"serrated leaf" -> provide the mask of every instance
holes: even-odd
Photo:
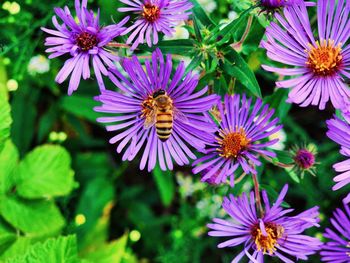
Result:
[[[53,201],[44,201],[40,200],[32,201],[20,199],[13,196],[2,196],[0,200],[0,213],[7,222],[15,228],[20,230],[27,234],[34,236],[43,236],[53,234],[58,232],[62,229],[65,224],[64,218],[62,216],[59,210],[56,206]]]
[[[222,64],[221,67],[226,73],[235,78],[245,86],[253,95],[258,97],[262,97],[260,87],[258,83],[254,74],[245,61],[235,50],[231,49],[225,54],[226,60],[225,58],[225,63]]]
[[[37,243],[31,246],[28,252],[21,256],[7,260],[6,263],[76,263],[80,262],[77,252],[77,244],[75,236],[69,236],[65,237],[60,237],[56,239],[49,239],[43,243]]]
[[[45,198],[50,197],[63,196],[68,194],[72,189],[74,185],[74,180],[73,176],[74,174],[70,167],[71,163],[71,159],[69,154],[63,147],[56,145],[45,145],[36,148],[25,157],[20,163],[16,173],[16,187],[18,195],[27,198],[33,199],[45,197]]]
[[[19,154],[17,149],[15,145],[9,140],[8,139],[5,143],[3,150],[0,153],[0,193],[4,194],[5,193],[9,191],[13,185],[13,179],[12,174],[18,164]]]
[[[111,242],[107,244],[105,244],[97,249],[95,251],[85,255],[85,258],[90,261],[96,263],[108,263],[112,262],[114,263],[118,263],[122,262],[122,259],[125,252],[128,236],[128,234],[124,234],[122,237],[117,240]]]
[[[0,98],[0,151],[1,151],[7,139],[9,138],[10,134],[10,128],[12,121],[11,115],[10,112],[10,106],[6,98],[6,97],[1,95]]]
[[[167,171],[165,172],[160,169],[157,165],[153,171],[153,176],[157,185],[163,205],[168,206],[170,205],[174,197],[175,193],[175,188],[173,178],[171,172]]]

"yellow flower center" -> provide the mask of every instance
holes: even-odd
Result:
[[[270,255],[273,254],[276,249],[278,239],[282,237],[284,233],[284,229],[282,226],[272,223],[267,223],[266,222],[265,227],[266,234],[264,235],[261,230],[259,226],[259,224],[257,224],[252,228],[251,233],[252,236],[257,248],[257,251],[262,251],[265,255],[267,251]]]
[[[220,152],[220,156],[227,158],[237,158],[237,157],[242,150],[246,149],[250,142],[250,139],[248,139],[243,128],[239,128],[241,129],[235,129],[238,131],[231,132],[233,131],[228,131],[220,130],[218,139],[217,140],[221,147],[216,150]]]
[[[306,63],[309,68],[317,75],[322,76],[328,76],[332,75],[338,71],[342,64],[342,60],[343,58],[341,54],[342,49],[341,48],[341,44],[337,45],[339,46],[334,46],[334,40],[322,40],[321,44],[317,41],[315,46],[310,45],[309,43],[310,49],[308,52],[308,59]]]
[[[149,22],[153,22],[160,18],[160,10],[158,6],[148,3],[144,5],[143,8],[142,16]]]

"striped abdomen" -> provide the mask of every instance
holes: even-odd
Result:
[[[160,140],[164,142],[165,141],[171,136],[173,125],[173,114],[172,110],[159,110],[157,111],[156,120],[156,124],[155,124],[157,135]]]

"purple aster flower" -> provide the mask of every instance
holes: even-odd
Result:
[[[278,139],[268,141],[268,136],[274,134],[282,128],[282,125],[277,125],[278,118],[270,120],[274,113],[274,110],[269,110],[269,105],[264,106],[261,99],[257,99],[254,105],[252,102],[252,98],[247,99],[245,95],[241,96],[237,94],[233,96],[225,95],[224,104],[218,103],[218,108],[220,113],[221,121],[218,134],[212,136],[212,142],[206,150],[206,155],[192,163],[198,166],[193,169],[194,174],[202,173],[202,181],[206,181],[214,176],[216,184],[225,182],[229,175],[232,187],[234,183],[234,173],[240,165],[246,174],[252,173],[256,173],[254,166],[258,166],[262,164],[258,159],[257,153],[271,157],[275,157],[274,153],[265,148],[278,142]]]
[[[262,215],[257,212],[254,193],[250,192],[250,201],[245,193],[240,197],[229,196],[224,198],[222,207],[231,218],[227,220],[216,218],[212,219],[214,223],[207,225],[212,230],[208,233],[210,236],[230,238],[228,240],[219,244],[219,248],[239,246],[237,245],[244,245],[243,250],[230,262],[235,263],[241,262],[242,257],[247,256],[251,262],[259,263],[264,262],[264,255],[268,255],[272,257],[277,257],[284,262],[290,263],[295,262],[291,258],[306,260],[319,249],[322,243],[316,238],[301,234],[303,231],[313,226],[319,226],[318,211],[318,207],[314,207],[295,216],[286,215],[294,210],[292,209],[282,209],[281,204],[288,190],[287,184],[282,190],[275,203],[271,206],[265,191],[261,191],[264,202],[265,210]]]
[[[118,60],[118,57],[106,51],[104,48],[111,40],[119,35],[125,30],[122,26],[126,23],[129,17],[127,17],[117,24],[104,27],[100,27],[99,22],[99,9],[96,16],[95,16],[92,10],[87,10],[87,0],[83,0],[81,6],[79,0],[75,0],[75,4],[76,14],[79,22],[75,21],[68,8],[54,8],[56,15],[63,21],[63,25],[58,23],[56,16],[53,16],[52,21],[57,30],[42,28],[42,30],[52,35],[46,38],[45,45],[50,47],[45,52],[52,53],[49,57],[50,59],[68,54],[72,57],[67,60],[62,68],[56,76],[56,82],[61,84],[70,74],[71,76],[69,83],[68,94],[70,95],[78,88],[81,78],[86,79],[90,78],[90,68],[89,64],[91,59],[95,75],[97,79],[100,89],[105,89],[102,76],[108,74],[106,67],[113,67],[113,61]]]
[[[302,179],[306,171],[307,172],[308,172],[314,176],[316,176],[316,159],[317,149],[315,145],[311,144],[307,145],[305,145],[301,147],[295,146],[290,150],[291,156],[294,162],[294,166],[291,168],[294,170],[299,174],[300,174]]]
[[[288,6],[292,6],[298,4],[299,4],[302,2],[304,2],[304,0],[261,0],[260,2],[260,6],[267,11],[271,11],[272,10],[277,9]],[[308,3],[309,5],[313,3]]]
[[[119,0],[130,7],[119,8],[118,11],[123,12],[133,12],[137,14],[137,18],[133,25],[124,31],[123,35],[127,34],[132,31],[132,33],[127,40],[127,44],[133,43],[131,50],[135,49],[140,43],[144,43],[146,41],[149,47],[158,43],[158,32],[162,32],[167,36],[172,36],[175,31],[174,27],[184,20],[187,20],[191,12],[189,11],[193,6],[189,1],[185,0]]]
[[[333,166],[336,172],[340,172],[334,179],[336,185],[331,189],[337,190],[350,183],[350,128],[350,124],[346,120],[342,120],[338,117],[335,114],[333,119],[327,121],[328,130],[327,135],[332,140],[340,145],[341,147],[340,153],[349,158],[346,160],[338,163]],[[350,192],[344,200],[345,204],[350,202]]]
[[[345,212],[338,208],[334,211],[333,216],[330,220],[334,228],[334,230],[327,228],[323,236],[331,241],[324,244],[320,253],[322,257],[321,260],[324,262],[341,263],[345,263],[350,262],[350,211],[349,207],[345,204]]]
[[[190,150],[191,146],[199,151],[204,149],[206,144],[211,138],[216,129],[215,125],[209,117],[207,112],[219,99],[217,95],[204,96],[207,91],[207,87],[199,91],[195,91],[198,81],[198,75],[184,74],[185,68],[183,60],[172,75],[173,68],[171,55],[167,55],[165,61],[160,49],[153,52],[151,61],[146,59],[143,67],[136,56],[123,60],[122,65],[127,77],[117,70],[112,70],[109,76],[112,81],[120,90],[118,92],[103,90],[96,100],[101,102],[102,106],[96,107],[94,111],[114,114],[115,116],[99,118],[98,121],[104,123],[115,123],[107,126],[107,130],[118,133],[109,142],[113,144],[118,143],[117,152],[121,153],[125,149],[122,159],[132,161],[144,145],[140,166],[141,171],[148,161],[148,171],[151,171],[158,162],[162,170],[173,169],[173,159],[179,165],[189,164],[189,159],[196,159],[195,154]]]
[[[273,21],[266,31],[266,41],[262,41],[262,45],[267,51],[267,56],[273,60],[287,65],[294,66],[294,68],[280,68],[268,66],[262,66],[266,70],[287,76],[291,76],[291,79],[276,82],[276,85],[281,88],[291,88],[288,101],[298,104],[303,107],[310,105],[318,105],[320,109],[324,109],[327,102],[330,100],[335,108],[341,108],[344,103],[344,100],[350,97],[350,90],[344,79],[350,77],[350,46],[348,42],[350,35],[350,1],[339,0],[337,4],[335,0],[318,0],[317,5],[318,29],[318,40],[315,40],[308,16],[306,7],[303,2],[299,5],[284,8],[284,18],[279,14],[275,14],[280,26]]]

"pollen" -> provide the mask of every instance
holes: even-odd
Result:
[[[263,233],[260,228],[259,224],[254,225],[254,226],[251,231],[251,234],[256,245],[257,251],[262,251],[264,255],[265,254],[267,253],[271,255],[276,251],[276,247],[278,244],[278,239],[279,239],[283,236],[284,232],[284,228],[280,225],[273,223],[265,223],[265,232],[267,233]]]
[[[148,3],[143,6],[143,10],[142,15],[147,21],[152,23],[159,19],[160,15],[160,8],[158,6]]]
[[[313,73],[319,76],[330,76],[335,74],[339,69],[342,65],[343,58],[341,52],[342,52],[341,45],[335,46],[333,40],[322,40],[321,43],[317,41],[315,46],[310,45],[310,50],[306,52],[308,53],[308,59],[306,63],[309,68],[313,71]]]
[[[83,51],[88,51],[93,48],[97,45],[98,41],[96,36],[87,32],[82,32],[82,33],[78,35],[76,39],[76,43],[80,48]]]
[[[218,152],[220,152],[220,156],[227,158],[237,158],[238,155],[245,149],[246,149],[250,142],[250,139],[248,139],[243,128],[239,128],[241,129],[236,129],[236,131],[229,131],[229,132],[222,130],[219,132],[219,136],[217,139],[218,143],[220,144],[220,148],[217,149]]]

